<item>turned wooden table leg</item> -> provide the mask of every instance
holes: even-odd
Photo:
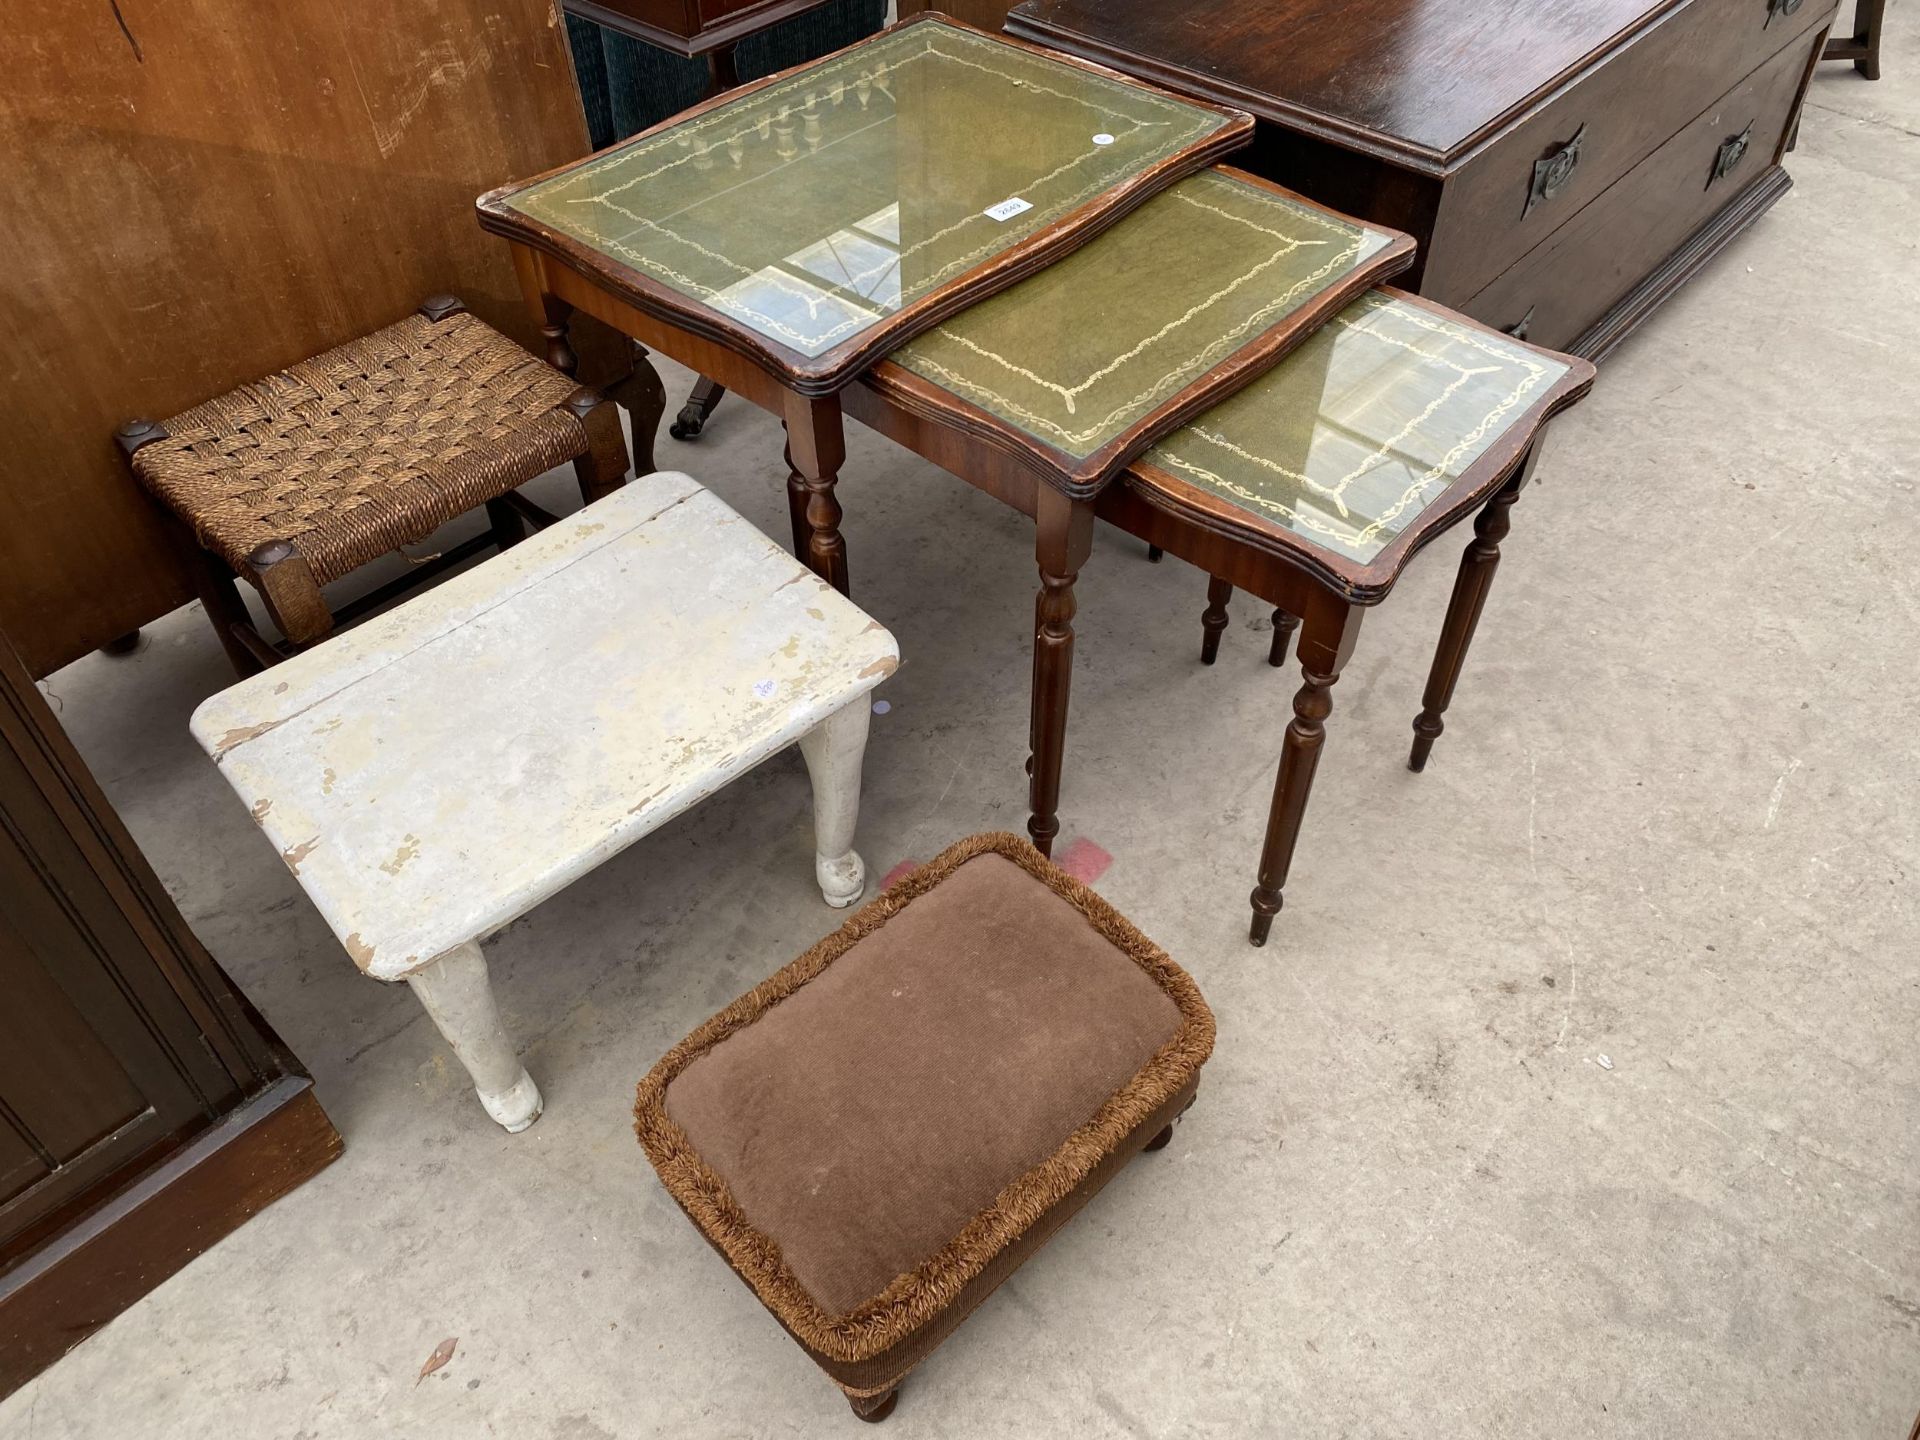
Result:
[[[410,987],[470,1074],[478,1096],[488,1115],[512,1134],[528,1128],[540,1115],[544,1104],[538,1088],[519,1059],[501,1021],[491,988],[485,959],[477,942],[466,942],[406,976]]]
[[[1526,476],[1525,468],[1489,500],[1474,522],[1475,536],[1463,555],[1423,698],[1423,708],[1412,723],[1415,737],[1407,765],[1415,772],[1423,771],[1434,742],[1444,729],[1443,714],[1448,707],[1500,559],[1500,544],[1510,531],[1510,512]]]
[[[1269,651],[1268,662],[1272,668],[1284,667],[1291,638],[1299,623],[1298,618],[1277,607],[1272,614],[1272,638]]]
[[[847,553],[839,528],[843,513],[835,493],[838,472],[846,456],[842,413],[838,396],[806,397],[788,393],[785,399],[788,453],[793,470],[802,479],[807,493],[806,516],[809,532],[804,562],[843,594],[850,594]]]
[[[1203,638],[1200,657],[1203,664],[1212,665],[1216,662],[1221,636],[1226,629],[1229,621],[1228,603],[1233,593],[1233,587],[1228,581],[1216,576],[1209,578],[1206,607],[1202,615]]]
[[[1031,720],[1030,801],[1029,833],[1039,851],[1048,855],[1060,828],[1057,816],[1071,681],[1075,581],[1091,550],[1094,516],[1093,502],[1072,500],[1044,484],[1039,489],[1036,511],[1036,553],[1041,585],[1037,596]]]
[[[812,783],[816,837],[816,877],[827,903],[836,908],[848,907],[860,898],[865,886],[864,862],[853,846],[858,817],[864,753],[870,729],[871,699],[866,693],[822,721],[798,741]]]
[[[1294,698],[1294,717],[1286,728],[1256,883],[1249,900],[1253,911],[1249,938],[1255,946],[1264,945],[1283,902],[1283,892],[1324,739],[1324,723],[1332,711],[1331,691],[1356,642],[1364,611],[1329,592],[1317,594],[1303,623],[1299,652],[1305,682]]]
[[[807,518],[808,490],[806,481],[795,468],[790,437],[783,446],[783,459],[788,468],[787,491],[793,554],[804,563],[808,556],[811,527]]]

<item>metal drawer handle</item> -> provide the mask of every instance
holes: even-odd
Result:
[[[1769,27],[1775,18],[1794,15],[1801,7],[1803,0],[1767,0],[1767,17],[1762,29]]]
[[[1578,163],[1582,144],[1587,127],[1583,123],[1569,141],[1535,163],[1532,180],[1523,218],[1539,203],[1553,198],[1569,181]]]
[[[1531,306],[1519,321],[1504,328],[1504,333],[1517,340],[1523,341],[1527,339],[1537,306]]]
[[[1753,125],[1751,121],[1742,131],[1722,142],[1717,151],[1709,186],[1724,178],[1740,165],[1749,149]]]

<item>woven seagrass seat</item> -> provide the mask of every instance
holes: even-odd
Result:
[[[491,545],[506,548],[551,518],[513,491],[564,461],[574,460],[584,501],[591,502],[622,484],[629,462],[615,407],[465,311],[456,299],[437,296],[412,316],[158,423],[136,422],[119,432],[137,478],[193,536],[205,608],[242,675],[280,658],[278,651],[253,630],[233,581],[236,574],[254,584],[291,649],[323,639],[335,625]],[[492,529],[335,615],[319,589],[384,555],[424,539],[446,522],[484,504]]]

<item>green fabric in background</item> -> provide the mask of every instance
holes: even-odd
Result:
[[[568,14],[568,36],[593,146],[597,150],[649,127],[697,103],[706,96],[710,81],[705,58],[690,60]],[[888,0],[837,0],[741,40],[734,51],[739,79],[746,82],[834,51],[878,30],[884,24]]]

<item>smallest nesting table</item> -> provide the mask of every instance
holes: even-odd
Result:
[[[543,1102],[500,1023],[478,942],[778,751],[798,742],[815,787],[816,877],[829,905],[850,906],[864,891],[864,864],[852,848],[871,691],[899,662],[891,635],[687,476],[664,471],[643,478],[429,593],[204,702],[191,726],[361,971],[381,980],[407,980],[469,1071],[487,1113],[511,1132],[533,1123]]]

